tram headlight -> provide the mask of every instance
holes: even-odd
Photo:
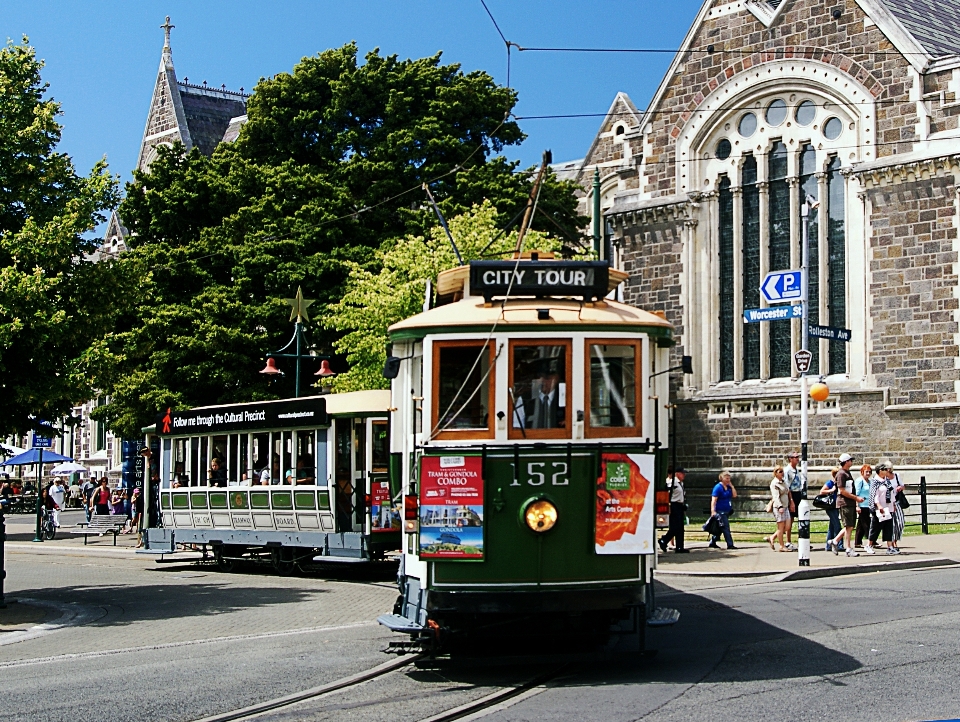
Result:
[[[554,504],[549,501],[544,499],[531,501],[526,507],[523,514],[524,521],[531,530],[538,533],[542,533],[551,529],[556,523],[558,517],[558,513]]]

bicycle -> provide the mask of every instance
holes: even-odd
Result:
[[[55,538],[57,529],[54,520],[53,514],[46,509],[42,509],[41,532],[42,539],[51,540]]]

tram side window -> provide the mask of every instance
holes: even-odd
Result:
[[[296,457],[296,485],[311,485],[316,483],[316,458],[314,444],[314,433],[311,431],[300,431],[296,433],[296,444],[297,448]]]
[[[492,415],[494,387],[492,371],[493,353],[493,343],[472,342],[438,342],[434,344],[435,353],[433,395],[433,417],[434,435],[439,438],[485,438],[493,435]]]
[[[569,376],[571,343],[531,345],[517,342],[511,345],[510,404],[510,438],[532,437],[537,438],[569,438],[570,418],[570,381]]]
[[[639,342],[604,342],[588,342],[588,380],[589,414],[587,425],[588,435],[595,436],[624,435],[639,435],[640,427],[637,372],[640,367]]]

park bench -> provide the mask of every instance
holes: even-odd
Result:
[[[112,533],[114,546],[117,544],[117,537],[126,525],[127,519],[125,515],[111,515],[93,514],[89,522],[80,522],[77,526],[82,528],[68,530],[74,534],[82,534],[84,537],[84,544],[87,545],[87,538],[92,535],[102,535],[105,533]]]

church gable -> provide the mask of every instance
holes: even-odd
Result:
[[[237,93],[224,88],[216,89],[188,84],[186,80],[178,85],[184,114],[193,144],[205,155],[211,155],[218,144],[223,140],[232,120],[246,113],[245,101],[247,96],[241,92]]]

